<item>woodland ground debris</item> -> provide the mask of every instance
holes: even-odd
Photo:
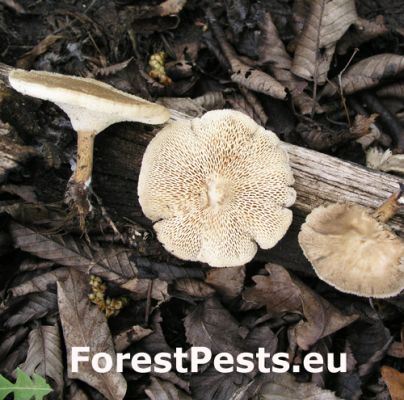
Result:
[[[326,202],[351,202],[373,210],[396,189],[401,179],[404,130],[403,84],[404,8],[402,0],[319,0],[269,1],[231,0],[205,3],[192,0],[146,1],[117,0],[73,1],[27,0],[0,0],[0,361],[0,373],[13,383],[16,367],[43,376],[53,388],[50,399],[124,399],[238,400],[274,398],[357,399],[373,400],[402,399],[404,360],[404,299],[402,293],[387,299],[369,299],[344,293],[320,280],[300,250],[297,237],[306,215]],[[95,138],[92,186],[103,203],[94,202],[93,214],[87,219],[87,235],[82,235],[78,220],[62,201],[76,158],[76,134],[68,117],[55,104],[21,95],[7,87],[9,74],[14,68],[43,71],[85,78],[97,78],[114,88],[175,110],[171,118],[197,117],[209,110],[231,108],[245,113],[266,129],[276,132],[289,156],[295,179],[296,201],[293,207],[293,222],[284,238],[269,251],[259,250],[252,261],[239,267],[214,269],[200,262],[182,261],[163,249],[139,204],[136,190],[143,153],[157,131],[153,127],[134,122],[114,124]],[[268,352],[288,352],[292,364],[301,366],[306,352],[347,353],[347,372],[342,374],[299,372],[269,378],[255,369],[250,375],[237,373],[221,374],[211,365],[197,373],[135,374],[125,367],[122,373],[96,374],[90,367],[75,375],[67,363],[73,346],[89,345],[94,352],[107,352],[113,359],[115,352],[146,353],[153,357],[160,352],[174,353],[176,347],[208,346],[214,355],[226,349],[235,355],[262,347]],[[89,274],[102,278],[108,298],[127,297],[128,305],[109,318],[90,300]],[[388,174],[365,167],[368,146],[377,147],[395,160],[395,169]],[[399,237],[404,233],[403,213],[401,209],[387,224]],[[153,66],[171,80],[168,86],[149,75]],[[150,65],[151,57],[162,52],[166,58]],[[109,215],[120,232],[114,231],[104,215]],[[182,108],[164,103],[173,97]]]

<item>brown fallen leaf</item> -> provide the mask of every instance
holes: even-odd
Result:
[[[194,346],[203,346],[209,348],[213,354],[217,354],[221,352],[228,352],[235,356],[243,350],[243,340],[239,331],[239,324],[231,315],[220,303],[217,299],[213,297],[206,300],[185,317],[184,324],[186,333],[187,341]],[[223,336],[223,326],[226,326],[226,334]]]
[[[7,136],[0,135],[0,183],[4,181],[10,171],[22,165],[26,161],[31,158],[38,155],[38,152],[33,147],[21,145],[17,143]]]
[[[88,287],[86,275],[74,269],[70,269],[70,273],[66,280],[62,281],[58,281],[58,303],[60,316],[67,353],[67,365],[68,377],[72,379],[80,379],[96,389],[106,397],[111,400],[119,400],[124,398],[126,392],[127,386],[126,382],[121,373],[115,372],[116,366],[116,357],[113,343],[110,331],[104,314],[94,305],[88,300]],[[89,362],[79,364],[79,372],[72,372],[72,347],[89,347],[89,354],[90,360],[96,353],[105,352],[113,359],[113,365],[111,371],[102,374],[95,372]]]
[[[63,398],[64,384],[63,374],[64,366],[63,368],[61,341],[59,329],[59,325],[40,325],[40,326],[31,330],[28,341],[29,345],[27,357],[24,363],[19,367],[23,370],[30,376],[31,376],[35,373],[44,377],[48,377],[52,378],[56,385],[56,390],[60,398]]]
[[[245,274],[245,266],[239,266],[241,267],[223,268],[212,268],[207,272],[205,282],[212,286],[223,299],[225,301],[230,301],[234,299],[241,294],[242,290],[244,286]]]
[[[258,26],[261,33],[259,38],[258,47],[259,60],[261,64],[268,64],[276,79],[287,88],[291,95],[293,102],[303,115],[311,112],[313,107],[313,99],[303,92],[308,83],[301,80],[291,73],[292,60],[279,36],[278,31],[273,21],[270,13],[267,11],[262,14],[258,21]],[[318,112],[322,112],[320,107],[317,103],[316,108]]]
[[[401,82],[395,82],[391,84],[387,85],[384,86],[377,90],[376,94],[381,97],[391,97],[404,98],[404,81],[399,81]]]
[[[16,297],[26,295],[32,293],[45,291],[51,287],[55,288],[57,280],[67,277],[68,273],[68,268],[64,267],[59,267],[52,271],[46,272],[33,278],[28,281],[15,286],[11,287],[8,291],[11,297]]]
[[[181,292],[183,292],[193,297],[198,297],[203,298],[215,295],[215,290],[205,282],[196,279],[190,278],[184,278],[176,281],[175,284],[175,289]]]
[[[336,43],[357,19],[357,15],[354,0],[312,0],[310,10],[305,20],[303,29],[298,38],[291,71],[298,76],[308,80],[313,80],[319,84],[325,83],[332,58],[334,54]]]
[[[387,366],[383,366],[381,369],[381,373],[384,380],[387,386],[392,400],[404,400],[404,373],[401,373],[395,369],[391,367]]]
[[[151,376],[151,383],[147,389],[145,389],[145,393],[149,399],[154,400],[191,400],[191,397],[171,383]]]
[[[294,376],[288,373],[283,373],[281,374],[274,374],[272,381],[263,385],[258,395],[252,400],[297,400],[295,399],[304,400],[343,400],[338,397],[332,392],[328,390],[324,390],[312,383],[297,383]]]
[[[66,235],[48,235],[40,233],[31,228],[25,227],[17,223],[13,223],[9,226],[16,246],[22,250],[43,259],[51,260],[58,264],[75,268],[83,272],[92,273],[101,277],[109,282],[120,286],[134,293],[136,299],[146,298],[149,284],[149,279],[137,279],[137,268],[134,262],[130,260],[130,254],[128,250],[115,247],[101,248],[92,248],[84,241],[72,236]],[[155,279],[153,287],[152,296],[159,301],[163,301],[168,298],[167,287],[167,283]]]
[[[348,68],[342,76],[341,83],[341,88],[344,94],[351,94],[361,90],[371,88],[383,82],[383,80],[394,77],[403,71],[404,71],[404,57],[396,54],[390,54],[379,54],[362,60]],[[339,92],[338,82],[329,82],[324,88],[320,96],[331,96]]]
[[[258,275],[253,277],[253,279],[256,284],[254,287],[245,289],[243,293],[244,300],[261,305],[265,305],[268,312],[278,314],[286,312],[295,312],[302,313],[301,300],[301,292],[299,288],[292,280],[288,272],[281,266],[274,264],[267,264],[266,268],[270,275],[268,276],[262,276]]]
[[[293,328],[297,343],[302,349],[307,350],[320,339],[327,336],[348,325],[357,319],[358,315],[345,316],[336,308],[327,301],[297,279],[292,277],[286,269],[279,265],[275,264],[267,264],[266,268],[270,275],[268,276],[256,276],[252,278],[256,283],[255,287],[246,289],[243,294],[243,298],[247,301],[266,306],[268,312],[277,314],[285,312],[292,312],[304,315],[305,319],[297,323]]]
[[[48,51],[51,46],[58,41],[64,37],[60,35],[53,35],[51,34],[47,36],[37,44],[29,51],[24,54],[18,59],[16,64],[18,68],[25,69],[30,69],[36,58]]]
[[[253,67],[246,64],[239,59],[235,51],[228,42],[222,29],[215,17],[212,11],[208,9],[207,12],[207,16],[212,30],[225,56],[231,67],[232,72],[231,77],[232,81],[244,86],[249,89],[258,92],[266,94],[275,98],[282,99],[286,98],[286,92],[284,86],[271,76]]]
[[[115,335],[113,338],[115,350],[117,352],[121,352],[131,345],[133,343],[137,342],[151,334],[153,332],[152,330],[138,325],[135,325]]]
[[[384,17],[382,15],[378,15],[374,20],[368,20],[360,17],[354,22],[354,26],[355,30],[347,32],[342,38],[337,45],[337,53],[342,55],[347,53],[348,49],[352,48],[357,48],[362,44],[371,40],[377,37],[385,34],[389,32],[389,29],[385,23]]]
[[[0,314],[0,324],[9,329],[36,319],[42,318],[49,314],[57,311],[57,301],[56,294],[50,291],[45,292],[34,293],[18,298],[17,303],[12,305],[1,313]]]

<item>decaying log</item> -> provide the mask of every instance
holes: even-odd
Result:
[[[302,254],[297,241],[297,235],[306,214],[319,205],[329,202],[352,202],[375,209],[392,193],[398,190],[399,177],[376,171],[312,150],[284,143],[285,148],[289,154],[296,182],[297,199],[293,209],[295,215],[293,224],[285,238],[273,249],[259,252],[257,259],[281,263],[287,267],[308,272],[312,271]],[[94,188],[106,207],[120,216],[151,226],[150,222],[142,214],[137,198],[137,182],[143,154],[148,143],[154,137],[156,130],[137,124],[127,124],[123,123],[112,126],[96,137],[95,149],[95,161],[93,179]],[[388,223],[399,235],[404,235],[404,211],[402,211]],[[186,118],[187,116],[175,111],[172,119]],[[0,75],[5,72],[0,70]]]
[[[288,152],[295,178],[295,186],[297,197],[294,207],[294,221],[285,238],[273,249],[259,252],[256,259],[262,261],[278,262],[288,268],[309,274],[313,273],[309,263],[304,257],[297,242],[297,236],[306,214],[319,205],[329,202],[354,202],[370,208],[376,208],[392,193],[398,190],[399,177],[369,169],[319,152],[285,143],[285,148]],[[132,124],[120,124],[108,129],[97,137],[94,172],[94,188],[102,198],[106,206],[121,215],[144,224],[152,225],[144,218],[137,200],[136,187],[143,153],[148,143],[156,133]],[[402,211],[388,223],[399,234],[404,235],[404,212]]]

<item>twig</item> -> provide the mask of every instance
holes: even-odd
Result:
[[[359,50],[358,48],[355,48],[350,58],[343,69],[342,70],[338,75],[339,90],[341,98],[342,104],[344,108],[349,126],[350,128],[351,126],[351,122],[346,102],[346,99],[344,95],[342,83],[342,76],[351,63],[354,57]]]

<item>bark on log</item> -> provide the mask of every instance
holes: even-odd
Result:
[[[370,208],[376,208],[392,193],[398,190],[399,177],[376,171],[315,151],[285,143],[284,148],[288,151],[296,182],[294,186],[297,192],[297,199],[293,208],[294,214],[294,221],[286,236],[272,249],[258,252],[256,261],[276,262],[288,268],[308,274],[314,274],[310,264],[303,255],[297,240],[297,236],[306,214],[319,205],[329,202],[354,202]],[[119,124],[96,137],[96,145],[94,175],[94,188],[101,197],[107,207],[135,221],[151,226],[150,221],[144,218],[137,200],[136,187],[143,153],[148,143],[155,134],[151,131],[145,131],[144,127],[123,124]],[[388,223],[394,229],[400,234],[404,235],[404,213],[402,211]]]

